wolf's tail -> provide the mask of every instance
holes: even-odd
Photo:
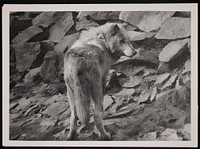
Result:
[[[88,123],[90,119],[90,92],[89,94],[90,90],[89,85],[87,81],[82,79],[80,81],[80,78],[76,78],[75,81],[76,79],[76,84],[74,88],[75,103],[77,115],[82,124],[88,124]]]

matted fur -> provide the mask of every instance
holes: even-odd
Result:
[[[100,138],[103,140],[107,140],[111,138],[110,134],[104,129],[104,125],[102,124],[103,104],[103,99],[105,91],[107,76],[110,68],[113,63],[114,62],[123,55],[132,56],[136,54],[131,45],[125,29],[121,25],[114,23],[107,23],[107,24],[97,27],[92,28],[87,31],[83,31],[80,35],[79,39],[72,45],[70,49],[66,52],[64,60],[64,78],[66,83],[67,89],[67,93],[71,111],[70,126],[70,131],[68,135],[68,139],[75,139],[76,133],[76,122],[78,118],[83,125],[87,125],[89,121],[90,115],[89,111],[90,109],[90,101],[93,100],[94,104],[94,118],[95,124],[99,132]]]

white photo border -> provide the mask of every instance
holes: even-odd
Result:
[[[93,146],[98,147],[102,146],[113,147],[197,147],[198,137],[198,99],[197,95],[198,69],[198,64],[197,60],[198,56],[198,42],[197,38],[198,30],[198,15],[197,11],[198,9],[198,4],[192,3],[177,3],[175,4],[41,4],[43,5],[37,4],[5,4],[2,9],[3,14],[2,15],[2,29],[3,33],[2,38],[3,42],[3,93],[2,110],[3,108],[2,116],[3,124],[2,122],[3,137],[2,135],[3,146],[53,146],[51,147],[60,146],[82,146],[80,147],[89,146]],[[9,76],[9,49],[10,45],[9,41],[9,19],[11,11],[190,11],[191,13],[191,76],[191,141],[27,141],[9,140]]]

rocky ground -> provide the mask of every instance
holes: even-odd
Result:
[[[105,129],[111,132],[112,136],[112,140],[172,140],[190,140],[190,125],[191,121],[190,104],[191,100],[190,93],[191,86],[190,85],[190,53],[191,49],[190,44],[190,12],[25,12],[12,12],[10,15],[10,118],[10,140],[65,140],[69,129],[69,121],[70,113],[69,104],[66,95],[66,89],[63,78],[63,54],[77,38],[80,31],[93,26],[98,26],[108,22],[128,22],[128,28],[127,29],[133,45],[139,54],[131,58],[122,57],[110,70],[104,102],[104,119]],[[98,140],[97,130],[94,128],[93,111],[91,106],[91,114],[90,129],[80,135],[77,140]]]

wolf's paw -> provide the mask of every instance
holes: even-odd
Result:
[[[108,132],[107,131],[104,135],[100,135],[100,140],[108,141],[111,140],[111,134]]]

